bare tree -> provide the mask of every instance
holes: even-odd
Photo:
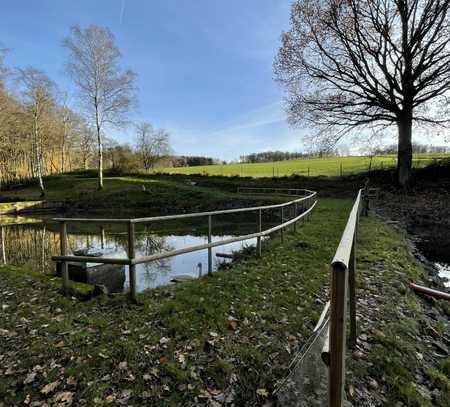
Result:
[[[106,28],[93,25],[83,29],[78,26],[72,27],[70,36],[65,39],[63,44],[69,51],[69,59],[67,65],[67,71],[78,88],[80,100],[89,121],[96,132],[98,148],[98,188],[103,189],[103,135],[105,127],[112,126],[117,127],[125,124],[127,115],[134,100],[135,87],[134,86],[135,74],[129,70],[123,71],[118,64],[121,56],[112,33]]]
[[[83,126],[79,133],[79,142],[82,162],[83,164],[83,169],[86,170],[89,168],[89,162],[94,154],[95,148],[95,136],[94,131],[87,126]]]
[[[42,197],[46,193],[43,181],[43,155],[45,122],[48,116],[55,106],[55,85],[44,72],[31,67],[27,68],[18,70],[18,81],[21,87],[25,112],[31,117],[32,149],[34,161],[35,173],[38,180]]]
[[[170,154],[170,148],[169,135],[167,131],[163,129],[154,130],[150,123],[146,122],[136,125],[136,143],[137,151],[144,169],[148,171],[151,168],[153,168],[158,159],[163,156]]]
[[[323,134],[335,132],[334,141],[356,126],[365,127],[396,125],[398,129],[398,182],[405,187],[410,179],[412,160],[412,124],[449,125],[449,113],[438,106],[446,103],[450,94],[450,2],[445,0],[298,0],[292,5],[290,30],[282,35],[282,44],[275,62],[275,71],[277,78],[287,89],[287,108],[291,123],[319,126]]]
[[[63,126],[61,138],[61,172],[64,173],[65,169],[66,149],[67,141],[70,130],[71,124],[71,111],[68,106],[68,96],[67,92],[64,92],[62,104],[61,109],[62,124]]]
[[[153,128],[151,124],[147,122],[144,122],[136,125],[136,145],[137,151],[141,161],[143,167],[147,171],[151,168],[152,162],[152,154],[153,156],[152,146]]]

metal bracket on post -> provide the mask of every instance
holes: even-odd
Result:
[[[212,275],[212,249],[210,246],[208,249],[208,275]],[[210,214],[208,217],[208,243],[211,243],[212,241],[212,217]]]
[[[128,248],[129,270],[130,296],[130,298],[133,302],[137,302],[136,295],[136,265],[134,264],[135,256],[135,227],[134,223],[130,221],[128,224]]]

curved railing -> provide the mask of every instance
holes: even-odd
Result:
[[[257,238],[257,254],[261,256],[261,238],[280,230],[283,239],[283,230],[290,225],[296,227],[296,223],[303,218],[307,218],[317,203],[317,193],[306,189],[277,189],[239,188],[237,192],[244,193],[261,194],[294,195],[302,197],[279,204],[194,213],[174,215],[127,219],[70,218],[55,218],[60,224],[60,245],[61,251],[60,255],[51,257],[55,261],[61,263],[63,286],[64,292],[68,293],[69,280],[67,262],[92,262],[94,258],[87,256],[76,256],[68,254],[67,245],[67,223],[91,223],[106,224],[119,223],[128,225],[128,258],[95,257],[95,263],[128,265],[130,274],[130,295],[135,301],[136,295],[136,275],[135,265],[150,262],[183,254],[208,249],[208,273],[212,274],[212,248],[250,239]],[[151,255],[135,258],[135,225],[162,221],[186,219],[197,217],[208,217],[208,242],[203,244]],[[257,232],[212,242],[213,216],[240,213],[244,212],[257,212]],[[280,209],[281,224],[262,230],[262,211]],[[291,216],[288,216],[288,209]]]

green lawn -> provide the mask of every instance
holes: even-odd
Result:
[[[164,169],[163,172],[175,174],[203,174],[212,175],[258,177],[274,177],[295,175],[312,176],[336,176],[352,174],[368,171],[370,162],[370,158],[357,156],[349,157],[333,157],[298,160],[292,160],[266,163],[215,165],[190,167],[170,168]],[[449,158],[450,154],[419,154],[414,156],[413,165],[416,168],[421,168],[431,163],[436,159]],[[375,157],[372,162],[372,169],[391,168],[396,165],[396,157],[393,155]]]

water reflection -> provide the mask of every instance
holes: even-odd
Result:
[[[55,266],[51,259],[55,255],[59,254],[60,244],[58,225],[48,219],[12,218],[2,217],[0,221],[0,253],[2,263],[25,266],[43,273],[54,273]],[[207,251],[203,250],[136,266],[138,291],[170,283],[173,278],[181,275],[185,276],[198,277],[198,265],[207,270]],[[109,257],[127,257],[127,233],[117,228],[110,229],[93,225],[83,226],[83,230],[69,230],[68,237],[68,248],[71,253],[81,249],[100,250]],[[178,249],[207,242],[207,237],[192,227],[184,234],[180,232],[163,235],[147,226],[136,231],[136,239],[135,248],[137,257]],[[250,241],[233,243],[226,246],[213,248],[213,257],[217,252],[226,253],[241,249],[244,245],[255,244],[254,238]],[[233,236],[227,233],[213,235],[213,241],[225,239]],[[93,257],[93,262],[86,264],[87,268],[100,266]],[[128,270],[125,270],[126,277],[124,285],[125,290],[129,288],[128,275]],[[245,233],[251,231],[251,229],[240,229],[238,233]],[[216,270],[218,262],[214,263]]]

